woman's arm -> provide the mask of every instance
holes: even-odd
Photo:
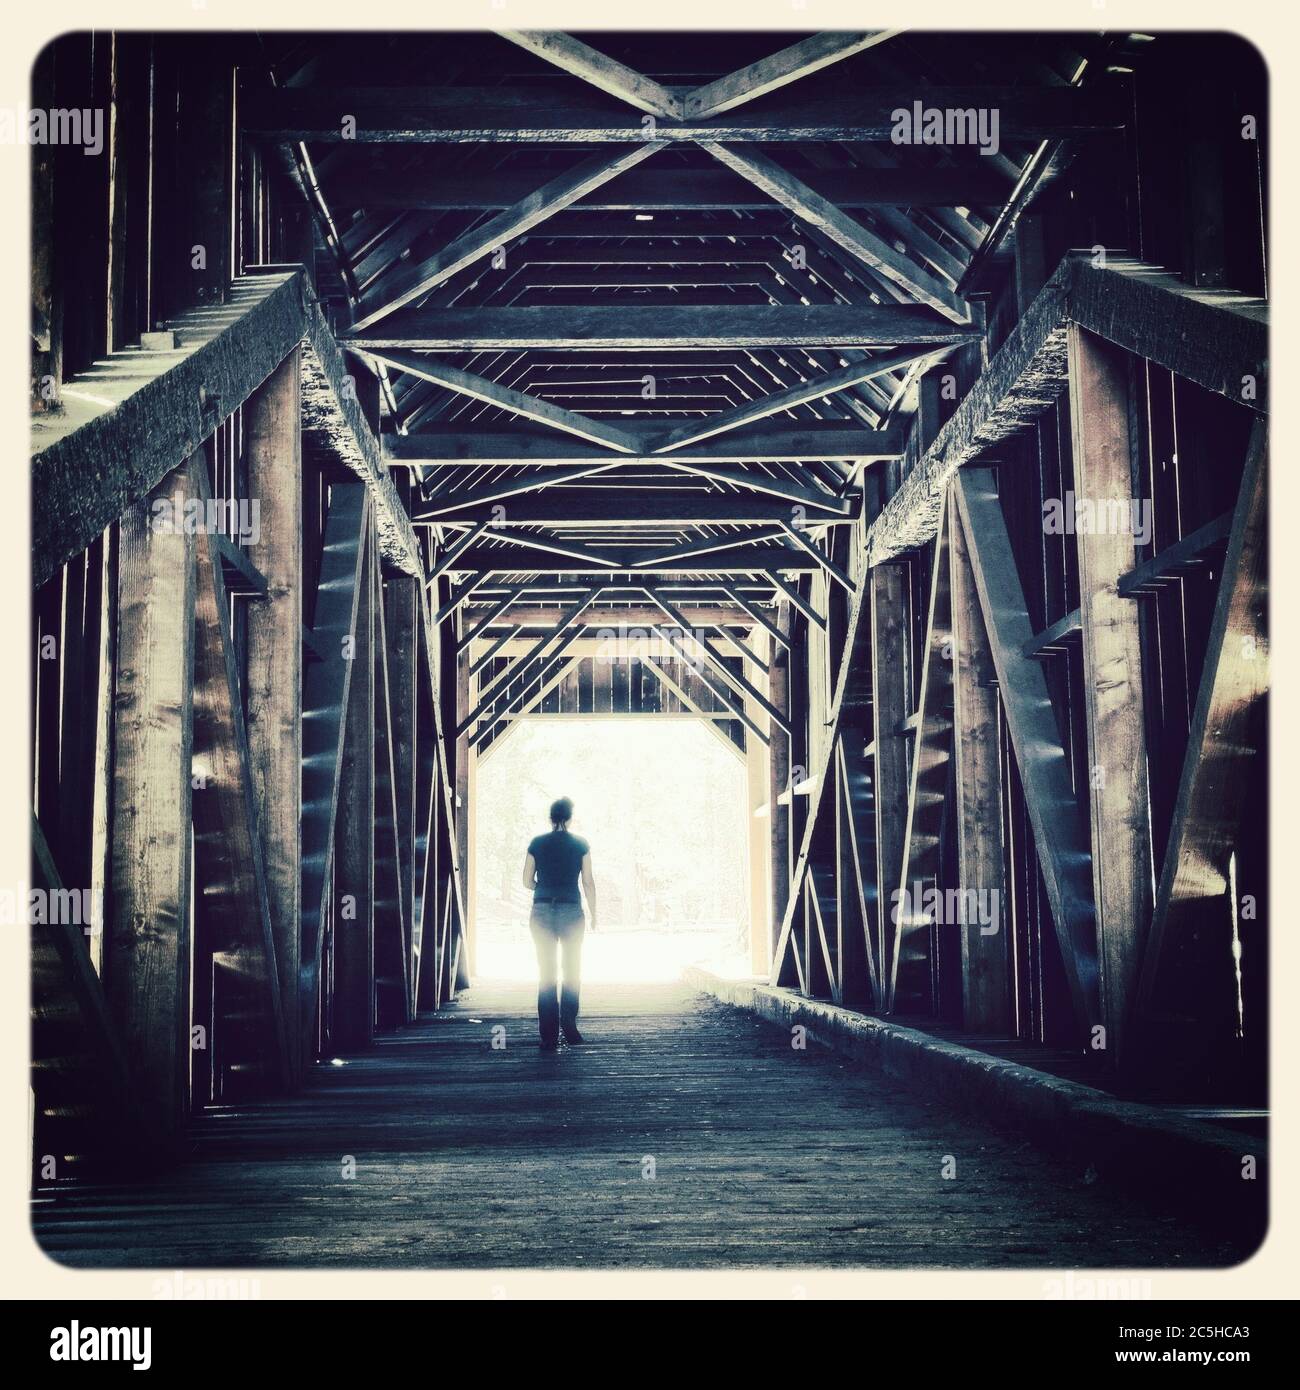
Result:
[[[597,930],[597,900],[590,851],[583,856],[581,871],[581,880],[589,912],[589,926],[592,931]]]
[[[534,855],[530,852],[526,854],[523,875],[523,886],[530,891],[534,889],[536,882],[536,865]]]

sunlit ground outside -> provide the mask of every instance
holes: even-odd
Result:
[[[586,935],[582,978],[590,983],[677,979],[686,965],[699,965],[729,976],[750,975],[746,780],[743,760],[700,720],[623,715],[608,717],[541,716],[523,719],[481,760],[476,774],[475,873],[478,978],[519,980],[535,978],[535,960],[527,926],[530,896],[521,884],[527,842],[549,829],[547,811],[554,798],[568,795],[576,805],[571,830],[590,842],[599,906],[599,932]]]

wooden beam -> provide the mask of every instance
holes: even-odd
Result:
[[[896,914],[902,909],[898,893],[905,886],[900,880],[906,834],[909,783],[907,742],[893,732],[912,711],[906,655],[908,639],[904,568],[896,564],[869,570],[866,578],[870,609],[872,705],[874,760],[875,847],[879,937],[875,952],[882,993],[880,1007],[886,1007],[894,978]]]
[[[352,332],[364,330],[401,307],[428,293],[463,269],[504,246],[507,241],[525,233],[618,174],[626,171],[663,147],[661,143],[646,141],[643,145],[621,149],[614,155],[598,154],[546,182],[511,207],[463,233],[441,251],[417,263],[400,262],[362,294],[353,318]]]
[[[803,526],[792,525],[788,522],[783,522],[781,529],[796,545],[817,562],[827,575],[852,595],[856,587],[853,580],[808,537]],[[808,522],[816,523],[816,518],[807,518]]]
[[[476,705],[459,721],[454,737],[460,738],[481,715],[482,711],[491,704],[493,696],[500,689],[519,679],[520,673],[534,665],[556,638],[568,632],[570,643],[579,634],[571,629],[599,596],[600,588],[591,588],[583,594],[574,608],[568,610],[565,617],[553,630],[536,641],[527,653],[508,666],[478,691]],[[557,656],[562,648],[556,648],[547,659]]]
[[[776,583],[775,571],[806,572],[819,567],[812,557],[786,547],[771,545],[751,545],[694,558],[640,563],[645,558],[624,553],[615,567],[609,565],[610,555],[585,560],[554,555],[550,558],[523,554],[509,559],[501,547],[473,547],[458,558],[458,569],[468,572],[479,570],[505,571],[512,575],[568,574],[607,578],[611,581],[638,574],[653,573],[692,575],[762,574]],[[632,558],[640,562],[633,567]]]
[[[816,34],[736,71],[696,88],[686,95],[682,104],[683,116],[687,120],[703,119],[728,111],[873,46],[879,45],[902,30],[878,30],[861,32],[832,32]]]
[[[245,725],[237,657],[230,631],[230,602],[225,589],[221,556],[207,530],[197,532],[192,746],[195,786],[191,796],[195,880],[201,887],[195,902],[196,924],[212,954],[212,1035],[208,1040],[220,1095],[231,1096],[287,1088],[291,1079],[257,798],[252,776],[252,758]],[[197,457],[190,465],[190,495],[205,501],[209,498],[205,461]]]
[[[554,31],[502,31],[500,36],[641,111],[677,120],[683,114],[680,99],[667,89],[569,35]]]
[[[925,638],[915,655],[922,672],[912,730],[915,734],[911,758],[900,869],[897,883],[908,895],[894,906],[891,972],[887,998],[890,1012],[938,1013],[937,960],[931,934],[932,920],[923,900],[926,890],[941,887],[940,849],[952,752],[953,694],[952,621],[948,532],[943,526],[935,540]],[[940,916],[939,927],[949,925]]]
[[[1010,736],[1021,777],[1046,892],[1080,1031],[1100,1022],[1099,968],[1087,830],[1073,789],[1042,666],[1023,654],[1023,646],[1032,636],[1021,585],[991,470],[967,469],[958,476],[957,498]]]
[[[113,924],[105,949],[105,984],[110,1011],[135,1092],[150,1128],[169,1139],[178,1137],[188,1116],[190,1053],[189,1019],[191,866],[191,801],[195,603],[195,539],[183,527],[154,529],[152,501],[190,498],[189,466],[182,466],[160,481],[155,496],[131,505],[120,523],[118,619],[108,918]]]
[[[847,366],[751,401],[735,408],[707,416],[701,421],[692,421],[669,431],[655,447],[654,453],[668,455],[704,439],[757,423],[774,415],[792,410],[810,401],[826,399],[863,382],[933,358],[936,354],[934,349],[910,347],[871,358],[852,362]]]
[[[1135,548],[1133,533],[1117,530],[1080,531],[1077,540],[1084,699],[1088,746],[1093,888],[1101,971],[1100,984],[1105,1047],[1117,1065],[1123,1065],[1139,968],[1143,928],[1152,913],[1152,876],[1140,613],[1118,591],[1119,579],[1134,568]],[[1069,398],[1075,493],[1099,506],[1114,500],[1127,509],[1133,500],[1135,471],[1128,361],[1123,351],[1072,323],[1068,331]]]
[[[718,160],[747,179],[878,274],[905,290],[911,298],[929,306],[956,324],[969,324],[970,307],[947,285],[899,251],[894,246],[826,200],[795,175],[755,149],[740,149],[706,140],[699,143]]]
[[[339,770],[333,864],[334,978],[330,1041],[335,1050],[356,1051],[370,1044],[375,1032],[375,842],[376,818],[375,755],[375,591],[377,575],[372,538],[365,536],[350,650],[346,655],[351,667]]]
[[[406,435],[383,435],[384,455],[389,461],[427,467],[532,466],[561,474],[553,482],[582,476],[576,468],[595,470],[613,465],[646,467],[666,461],[649,456],[649,435],[642,442],[638,453],[626,458],[612,458],[607,450],[546,430],[467,430],[457,425],[431,426],[413,430]],[[812,458],[867,462],[903,456],[903,429],[897,424],[876,430],[834,421],[801,420],[797,426],[770,423],[729,433],[725,439],[706,440],[693,447],[679,446],[672,455],[672,462],[739,464],[744,461],[801,462]],[[641,438],[641,425],[630,419],[621,428],[634,438]],[[653,423],[654,434],[662,434],[663,424]]]
[[[231,286],[228,305],[196,309],[170,324],[177,346],[172,349],[123,348],[63,384],[62,410],[35,416],[31,424],[33,581],[38,588],[70,557],[82,551],[131,505],[141,500],[196,450],[222,417],[244,400],[265,380],[302,336],[303,322],[298,276],[243,277]]]
[[[591,144],[644,141],[647,130],[642,117],[619,109],[598,93],[575,92],[559,102],[548,88],[415,87],[359,88],[308,86],[249,94],[244,103],[244,130],[277,143],[496,143]],[[760,111],[743,110],[707,120],[655,120],[654,139],[756,144],[826,142],[889,143],[898,125],[893,113],[919,100],[916,86],[873,87],[780,103],[764,102]],[[1126,113],[1113,94],[1064,86],[1026,87],[926,87],[925,106],[950,111],[998,110],[1002,142],[1076,136],[1121,128]],[[343,129],[340,112],[355,116],[355,128]]]
[[[734,305],[721,315],[715,306],[632,306],[498,307],[405,309],[391,316],[381,328],[345,337],[346,345],[409,371],[418,369],[392,357],[393,352],[570,349],[691,349],[812,347],[896,348],[898,344],[943,345],[965,342],[978,334],[969,324],[945,321],[924,305],[813,305]],[[428,368],[442,365],[425,361]]]
[[[1156,895],[1151,927],[1145,943],[1135,1010],[1150,1010],[1157,997],[1163,965],[1195,922],[1197,908],[1229,891],[1228,860],[1236,839],[1242,809],[1254,786],[1249,769],[1261,751],[1259,720],[1268,688],[1267,572],[1267,429],[1261,420],[1252,432],[1206,647],[1206,654]]]
[[[401,872],[399,887],[402,918],[407,930],[406,963],[408,982],[406,1022],[414,1019],[414,986],[416,957],[414,931],[417,887],[415,881],[417,790],[419,781],[418,745],[423,731],[420,726],[418,688],[419,607],[416,582],[408,576],[392,576],[386,580],[386,639],[383,655],[387,662],[392,741],[393,793],[397,824],[397,856]]]
[[[413,508],[413,520],[483,521],[496,531],[539,525],[561,528],[634,526],[683,527],[738,524],[771,526],[790,517],[791,506],[760,495],[710,490],[703,486],[651,489],[630,482],[621,486],[586,488],[571,487],[553,488],[529,495],[515,495],[508,505],[499,506],[500,497],[484,498],[478,490],[449,494],[434,503]],[[840,499],[824,493],[825,508],[816,501],[805,503],[811,523],[832,525],[855,522],[857,498]],[[685,485],[681,473],[672,475]],[[737,538],[722,537],[733,545]]]
[[[251,773],[260,831],[284,1025],[287,1069],[291,1083],[301,1078],[302,1065],[298,1007],[299,931],[301,881],[302,645],[299,636],[303,606],[302,467],[299,398],[301,366],[296,348],[250,399],[245,411],[247,482],[249,496],[259,499],[261,532],[256,554],[267,584],[264,598],[246,608],[246,721]]]
[[[1120,577],[1117,586],[1118,594],[1129,599],[1156,592],[1165,584],[1179,578],[1189,570],[1205,563],[1229,539],[1233,512],[1228,511],[1179,540],[1147,561],[1137,565]]]
[[[306,664],[303,683],[302,794],[302,926],[299,979],[299,1017],[303,1061],[316,1055],[323,915],[332,866],[345,721],[353,662],[349,656],[354,642],[369,510],[368,493],[359,483],[332,486],[322,545],[322,560],[312,628],[329,659]]]
[[[1096,264],[1090,254],[1067,255],[870,529],[867,562],[875,566],[932,538],[947,484],[962,466],[1027,426],[1060,397],[1067,383],[1067,323],[1074,323],[1193,382],[1262,412],[1267,396],[1268,319],[1267,302],[1224,290],[1194,289],[1159,269],[1115,254]]]
[[[832,509],[844,515],[856,509],[860,501],[858,497],[842,497],[796,481],[784,475],[772,475],[757,468],[717,463],[684,462],[674,455],[663,458],[662,463],[681,472],[743,487],[784,499],[791,504],[790,514],[794,514],[794,507],[811,508],[818,516]]]
[[[745,709],[743,702],[737,703],[728,693],[718,690],[700,675],[701,682],[723,705],[729,716],[738,720],[744,725],[750,735],[766,747],[770,741],[769,736]],[[641,662],[655,673],[655,677],[696,713],[703,716],[703,711],[695,704],[681,687],[658,662],[648,655],[642,655]]]
[[[971,1032],[1008,1036],[1014,1027],[1011,990],[1012,927],[1005,881],[999,715],[995,665],[980,606],[967,540],[955,496],[950,494],[948,509],[953,668],[953,742],[958,888],[985,894],[997,905],[995,929],[987,932],[978,920],[961,925],[962,991],[962,1023]]]
[[[1081,632],[1082,620],[1080,609],[1074,609],[1042,631],[1034,635],[1023,647],[1023,654],[1034,659],[1043,659],[1066,649],[1068,639],[1077,635]]]
[[[517,203],[545,180],[540,169],[509,167],[461,172],[407,167],[393,171],[365,164],[349,165],[336,184],[332,168],[325,177],[333,201],[371,211],[397,208],[405,211],[498,210]],[[810,187],[839,208],[916,207],[1001,207],[1013,186],[1000,171],[967,164],[929,169],[844,169],[806,170],[801,176]],[[715,169],[640,168],[619,175],[571,204],[574,210],[628,212],[773,211],[771,198],[721,166]],[[683,245],[674,248],[684,265],[697,256],[726,263],[739,258],[737,246],[729,242],[726,248]],[[548,251],[530,239],[511,253],[517,264],[563,263],[567,254]],[[597,263],[609,263],[646,254],[631,247],[592,247]],[[654,233],[653,224],[638,224],[643,232]],[[762,259],[774,258],[775,251],[765,249]],[[660,224],[676,234],[676,223]],[[671,259],[665,254],[652,256],[654,261]]]
[[[425,583],[432,584],[445,572],[454,570],[459,557],[473,545],[487,530],[489,523],[487,518],[474,523],[466,533],[460,536],[452,543],[441,547],[432,567],[425,577]]]
[[[313,452],[331,457],[353,472],[367,487],[373,506],[377,541],[383,558],[404,572],[420,578],[424,572],[421,554],[405,509],[398,496],[380,452],[378,440],[360,402],[355,380],[304,275],[302,285],[305,319],[301,404],[303,437]]]
[[[349,380],[341,354],[299,267],[279,265],[234,280],[223,305],[196,307],[166,325],[178,345],[172,349],[128,347],[112,354],[66,385],[62,411],[36,417],[31,426],[33,503],[33,580],[38,586],[192,454],[217,425],[250,397],[298,343],[303,342],[302,427],[313,445],[324,449],[361,477],[376,499],[381,540],[386,557],[409,573],[418,573],[418,547]]]
[[[732,671],[702,636],[688,624],[681,612],[656,589],[648,588],[644,591],[651,602],[663,612],[671,624],[683,633],[723,680],[742,696],[754,702],[786,733],[790,732],[783,713],[778,709],[742,675]],[[747,716],[738,715],[749,724]]]
[[[500,385],[476,374],[430,358],[416,357],[408,352],[387,349],[370,355],[403,371],[471,398],[512,412],[525,419],[540,423],[619,453],[637,453],[637,442],[618,429],[512,388]]]

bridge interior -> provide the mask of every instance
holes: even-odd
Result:
[[[1267,89],[1259,55],[1225,35],[870,33],[68,34],[35,66],[33,108],[107,112],[105,149],[40,146],[33,157],[32,1169],[36,1238],[53,1257],[77,1266],[1222,1265],[1249,1253],[1262,1230],[1267,1139]],[[718,978],[589,987],[590,1047],[537,1054],[526,989],[480,971],[480,776],[533,724],[701,726],[737,771],[725,812],[744,824],[737,967],[749,1009]],[[1111,1176],[1173,1154],[1163,1194],[1112,1183]],[[961,1097],[934,1081],[945,1064],[1002,1080]],[[1029,1095],[1073,1107],[1052,1148]]]

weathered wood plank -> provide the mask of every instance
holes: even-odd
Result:
[[[970,308],[944,283],[861,223],[819,195],[801,179],[765,155],[750,149],[740,149],[706,140],[700,144],[718,160],[746,178],[879,275],[903,288],[909,295],[959,325],[970,321]]]
[[[904,600],[904,572],[900,566],[890,565],[868,570],[865,582],[870,604],[871,658],[876,864],[880,939],[876,954],[882,989],[888,990],[894,976],[895,914],[901,909],[897,895],[904,885],[900,881],[908,802],[908,751],[905,739],[894,732],[912,711],[905,650],[908,638]]]
[[[194,786],[191,793],[194,875],[202,890],[195,904],[195,922],[210,950],[213,970],[213,1033],[207,1042],[221,1066],[222,1095],[283,1088],[290,1080],[274,935],[248,741],[220,553],[206,530],[197,532],[192,697]],[[207,499],[206,463],[197,458],[190,466],[190,489],[194,497]],[[189,1019],[189,1007],[181,1006],[182,1023]]]
[[[1119,1066],[1123,1064],[1144,928],[1151,915],[1152,876],[1141,636],[1137,606],[1117,592],[1120,578],[1134,568],[1135,546],[1132,531],[1097,528],[1077,534],[1084,700],[1088,745],[1093,890],[1101,968],[1100,989],[1106,1048]],[[1133,499],[1135,474],[1128,364],[1123,351],[1072,323],[1068,332],[1070,414],[1075,494],[1099,506],[1114,500],[1127,508]]]
[[[195,540],[184,528],[153,529],[151,499],[145,498],[123,516],[120,529],[118,622],[108,919],[114,925],[106,948],[106,988],[110,1013],[123,1048],[132,1085],[151,1128],[163,1136],[178,1136],[188,1114],[190,903],[191,881],[191,776],[195,602]],[[189,498],[191,485],[188,465],[164,477],[157,490],[158,499]]]
[[[83,550],[132,504],[146,497],[165,476],[183,464],[208,436],[221,417],[246,399],[271,373],[303,335],[304,322],[299,277],[291,272],[270,276],[244,277],[232,284],[227,305],[194,309],[168,325],[177,342],[173,349],[124,348],[64,384],[61,411],[34,417],[31,427],[33,508],[33,580],[38,587],[66,560]]]
[[[390,316],[382,326],[343,339],[351,347],[388,360],[393,352],[571,348],[615,349],[650,348],[665,350],[782,347],[830,347],[891,348],[901,344],[949,344],[963,342],[975,335],[970,325],[948,322],[923,305],[731,305],[724,316],[713,306],[622,306],[507,307],[404,309]],[[417,370],[397,361],[402,370]]]
[[[359,88],[311,86],[249,95],[245,108],[245,127],[249,133],[279,142],[364,143],[580,143],[639,142],[647,139],[645,121],[598,94],[571,93],[560,104],[546,88],[401,87]],[[772,143],[793,142],[889,142],[897,126],[893,113],[902,107],[910,111],[918,96],[917,88],[880,86],[845,94],[826,94],[801,101],[763,102],[761,110],[743,110],[707,120],[656,120],[652,137],[662,140]],[[934,87],[925,88],[925,105],[950,110],[997,109],[1002,141],[1078,136],[1122,126],[1125,112],[1112,94],[1069,87]],[[344,130],[339,113],[355,116],[355,129]]]
[[[248,607],[246,623],[246,722],[251,771],[262,843],[290,1080],[299,1078],[302,1064],[298,1020],[299,927],[301,882],[302,646],[299,636],[303,606],[302,469],[299,399],[301,364],[295,350],[254,394],[245,410],[246,448],[249,496],[259,500],[261,535],[255,554],[266,581],[266,597]]]
[[[416,264],[403,261],[364,292],[353,318],[353,332],[364,330],[399,308],[429,292],[466,267],[528,231],[610,179],[641,162],[663,147],[659,142],[648,141],[612,156],[597,155],[548,180],[513,206],[462,234],[440,252]]]
[[[1156,995],[1163,961],[1183,931],[1188,931],[1198,905],[1228,892],[1228,858],[1235,842],[1242,808],[1253,787],[1248,767],[1259,754],[1257,721],[1268,690],[1267,561],[1267,427],[1261,420],[1252,433],[1206,648],[1206,654],[1149,932],[1146,939],[1135,1009],[1149,1008]]]
[[[1100,1022],[1099,967],[1087,829],[1068,770],[1041,664],[1023,655],[1024,644],[1032,637],[1024,597],[991,470],[967,470],[959,475],[956,494],[1007,723],[1020,774],[1053,921],[1080,1031]]]
[[[500,30],[502,37],[599,89],[645,112],[674,119],[683,115],[680,99],[666,88],[568,34],[556,31],[522,31]]]
[[[302,920],[299,974],[301,1047],[303,1059],[314,1057],[318,1034],[318,1011],[323,917],[332,864],[345,719],[353,662],[347,654],[353,646],[369,507],[368,496],[361,483],[332,486],[325,526],[319,587],[312,627],[328,659],[306,664],[303,681],[302,766]]]
[[[328,172],[324,178],[332,206],[358,206],[370,210],[399,208],[405,211],[498,210],[514,205],[545,181],[542,171],[513,166],[487,171],[432,171],[404,168],[398,174],[366,164],[347,167],[345,179]],[[1002,174],[966,164],[930,170],[895,169],[807,170],[800,176],[815,191],[839,208],[954,206],[981,207],[1002,205],[1013,184]],[[640,168],[620,175],[578,199],[571,207],[584,211],[772,211],[772,200],[747,181],[720,167],[715,170]],[[674,247],[684,264],[699,256],[725,262],[744,254],[729,245],[726,251],[703,246]],[[548,256],[530,242],[514,249],[512,256],[525,264],[538,264]],[[591,248],[597,263],[633,258],[634,251],[605,247]]]
[[[585,463],[602,467],[652,466],[666,462],[643,453],[612,460],[607,450],[547,431],[499,430],[470,431],[456,425],[415,428],[406,435],[384,435],[384,457],[391,462],[442,467],[456,463],[468,467],[518,465],[545,467],[562,472],[567,466]],[[727,434],[725,439],[705,440],[692,447],[680,446],[673,451],[672,462],[712,462],[737,464],[744,461],[799,462],[813,457],[868,462],[902,456],[904,431],[897,424],[877,430],[845,426],[837,421],[802,421],[797,428],[773,424]],[[620,428],[636,439],[643,433],[635,420],[626,420]],[[656,434],[664,427],[655,423]]]
[[[987,894],[996,911],[995,930],[985,931],[979,920],[961,926],[963,1025],[972,1032],[1008,1035],[1013,1027],[1011,1000],[1011,920],[1005,880],[999,714],[995,667],[977,593],[968,542],[954,493],[948,503],[953,680],[953,741],[958,888]]]
[[[376,568],[372,536],[367,533],[359,578],[352,641],[346,656],[351,668],[339,766],[333,871],[334,939],[334,980],[331,1042],[337,1049],[356,1050],[369,1044],[375,1033],[375,842],[376,820],[375,765],[375,601]]]
[[[508,506],[496,507],[497,498],[485,498],[478,494],[451,493],[433,503],[413,507],[413,521],[440,519],[489,522],[494,530],[540,525],[558,528],[604,525],[689,527],[698,525],[761,524],[771,527],[790,516],[790,506],[759,496],[718,491],[638,488],[580,488],[570,486],[514,497]],[[836,525],[856,522],[858,498],[811,493],[812,502],[805,504],[817,524]]]
[[[935,356],[935,352],[916,348],[907,348],[852,362],[847,366],[801,382],[796,385],[747,402],[732,409],[710,414],[701,421],[692,421],[670,430],[654,447],[654,453],[668,455],[708,438],[746,427],[814,400],[825,399],[868,380],[917,364],[923,364]]]
[[[515,413],[524,419],[543,424],[618,453],[637,453],[637,442],[617,428],[513,388],[496,383],[476,374],[430,358],[416,357],[407,352],[385,349],[371,353],[379,360],[421,379],[443,386],[460,394]]]
[[[868,564],[877,565],[933,537],[948,483],[960,468],[989,448],[1023,429],[1059,398],[1067,385],[1067,323],[1074,323],[1189,380],[1261,412],[1267,408],[1268,310],[1266,301],[1224,290],[1189,287],[1159,268],[1114,255],[1097,264],[1092,256],[1077,252],[1065,258],[871,528]]]

